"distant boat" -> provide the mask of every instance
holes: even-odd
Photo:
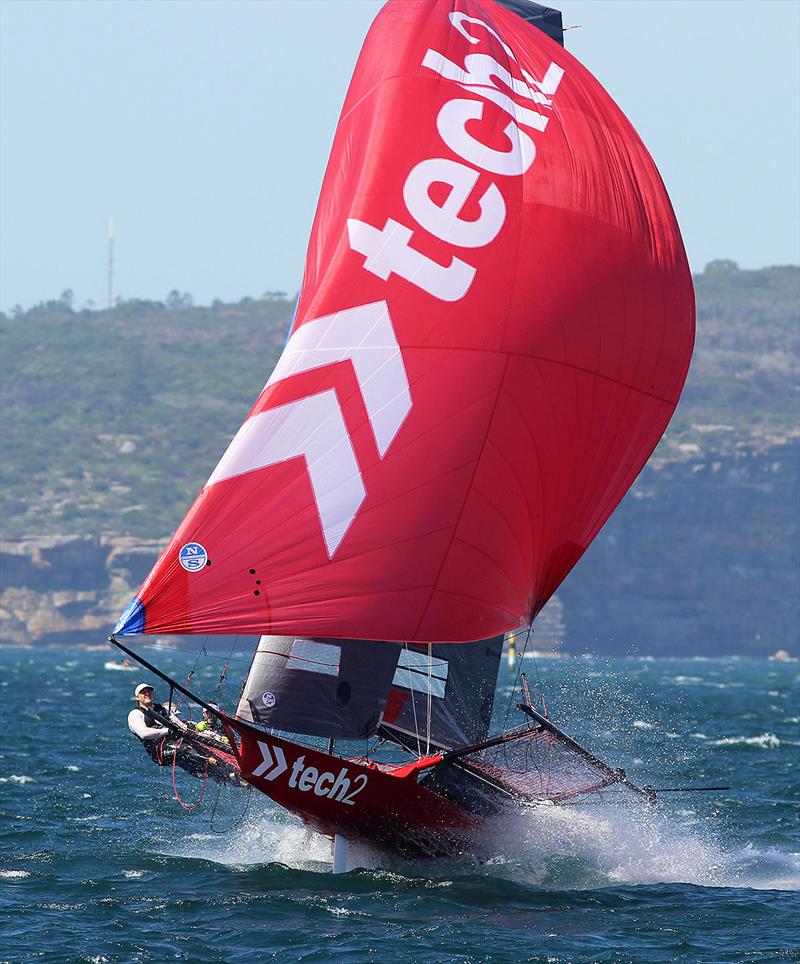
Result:
[[[508,633],[506,639],[506,653],[507,665],[510,670],[512,670],[516,667],[517,657],[516,640],[518,633]]]
[[[104,664],[104,669],[111,671],[134,671],[135,667],[128,661],[107,660]]]
[[[562,732],[524,689],[516,714],[510,700],[500,732],[490,732],[504,634],[531,623],[595,537],[649,458],[672,416],[686,377],[694,339],[694,303],[690,271],[673,211],[657,169],[631,125],[594,77],[564,49],[560,12],[520,0],[388,0],[369,31],[343,108],[319,202],[293,327],[277,365],[249,415],[113,632],[117,647],[221,720],[243,779],[335,842],[334,869],[346,868],[346,841],[367,841],[404,856],[478,852],[490,845],[486,821],[511,809],[618,788],[654,800],[654,796]],[[120,641],[139,634],[259,635],[235,715],[220,712]],[[348,742],[372,738],[404,755],[400,762],[347,750]]]

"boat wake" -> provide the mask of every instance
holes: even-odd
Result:
[[[800,854],[788,854],[775,849],[760,850],[749,842],[737,847],[722,844],[711,830],[703,830],[689,810],[679,813],[619,806],[553,806],[536,807],[497,833],[499,856],[491,860],[489,865],[521,882],[556,889],[586,888],[632,884],[683,883],[700,886],[800,890]]]
[[[686,823],[694,818],[690,811],[667,812],[620,806],[562,806],[549,804],[534,808],[489,830],[496,855],[481,863],[471,856],[433,861],[406,861],[367,846],[350,846],[352,869],[388,870],[406,877],[449,878],[475,874],[512,880],[519,884],[547,890],[578,890],[613,886],[679,883],[708,887],[732,887],[765,890],[800,890],[800,855],[756,847],[749,843],[737,847],[724,845],[710,832]],[[186,838],[175,854],[241,868],[272,864],[309,872],[331,872],[331,842],[274,810],[251,815],[241,826],[225,835],[199,833]]]

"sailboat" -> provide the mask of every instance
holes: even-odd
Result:
[[[524,688],[514,718],[492,733],[493,706],[504,635],[530,625],[605,523],[646,462],[672,416],[687,374],[694,338],[694,301],[690,272],[674,213],[657,169],[634,129],[595,78],[565,50],[559,11],[524,0],[388,0],[369,30],[343,106],[314,222],[297,310],[286,347],[248,415],[110,637],[123,652],[221,719],[241,778],[336,842],[334,869],[347,867],[347,841],[364,841],[407,857],[479,851],[489,822],[512,809],[616,790],[652,801],[654,794],[568,736]],[[259,638],[235,713],[224,713],[143,657],[131,636],[247,634]],[[350,741],[372,739],[399,752],[400,760],[343,752]]]

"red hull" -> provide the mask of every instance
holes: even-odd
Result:
[[[480,822],[478,817],[418,782],[420,776],[439,761],[440,757],[429,757],[410,765],[392,766],[343,759],[257,731],[226,718],[225,722],[240,737],[240,769],[244,779],[277,803],[298,816],[310,827],[325,835],[340,835],[352,841],[367,842],[405,857],[442,856],[473,849]]]

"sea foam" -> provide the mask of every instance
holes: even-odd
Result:
[[[508,871],[529,884],[570,889],[625,884],[685,883],[697,885],[796,890],[800,889],[800,854],[787,854],[774,849],[761,850],[748,843],[738,847],[721,843],[695,819],[681,819],[679,814],[656,808],[598,804],[584,807],[559,805],[536,807],[505,829],[506,840],[502,841]],[[518,835],[519,843],[510,847],[511,839]]]
[[[709,741],[709,745],[716,746],[733,746],[738,745],[755,746],[767,749],[773,749],[781,746],[781,741],[776,735],[769,733],[764,733],[759,736],[749,737],[742,736],[721,738],[716,740]]]

